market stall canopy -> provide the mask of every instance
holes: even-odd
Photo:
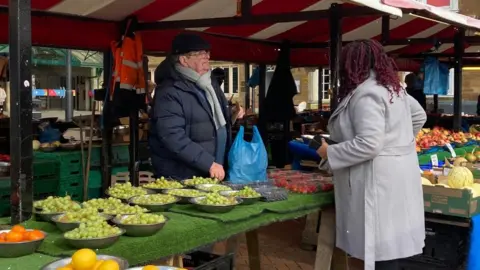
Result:
[[[177,33],[186,29],[202,33],[212,44],[212,58],[217,60],[240,61],[248,61],[254,63],[274,63],[277,57],[279,43],[284,40],[304,44],[291,51],[291,65],[304,66],[328,65],[329,9],[333,4],[342,4],[342,28],[344,41],[369,38],[382,40],[382,25],[388,25],[389,32],[386,50],[391,53],[400,56],[424,53],[436,48],[436,52],[448,52],[452,50],[456,25],[480,30],[480,24],[478,20],[426,5],[416,5],[414,0],[301,0],[289,1],[267,0],[251,0],[252,5],[247,14],[240,14],[236,0],[83,0],[32,0],[32,42],[36,45],[102,50],[108,49],[111,41],[117,38],[118,22],[131,14],[136,15],[142,24],[144,44],[146,51],[160,53],[168,51],[172,39]],[[0,22],[6,28],[0,32],[0,42],[7,42],[8,14],[5,12],[0,15]],[[467,52],[475,49],[470,42],[476,38],[466,39]],[[9,0],[0,0],[0,5],[7,6]]]

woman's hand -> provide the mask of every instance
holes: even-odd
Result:
[[[316,150],[318,151],[316,151],[319,156],[323,159],[327,159],[327,149],[329,145],[324,139],[322,139],[322,143],[321,147]]]

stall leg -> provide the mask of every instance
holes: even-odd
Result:
[[[321,222],[318,235],[317,247],[315,263],[315,270],[330,270],[332,266],[332,257],[334,253],[335,243],[335,209],[332,207],[321,211]],[[337,268],[339,270],[342,268]]]
[[[9,63],[10,77],[10,147],[11,165],[10,169],[11,185],[11,194],[10,198],[11,206],[11,221],[13,225],[27,220],[32,216],[33,198],[33,181],[32,176],[33,166],[32,131],[32,100],[31,51],[31,0],[10,0],[8,2],[10,59]]]
[[[253,230],[246,233],[247,249],[248,249],[249,265],[251,270],[260,270],[261,268],[260,252],[259,247],[258,232],[257,230]]]

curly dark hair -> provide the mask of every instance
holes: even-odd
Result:
[[[340,68],[340,81],[339,94],[338,98],[341,100],[345,97],[362,83],[369,78],[371,69],[376,73],[376,80],[378,84],[387,88],[391,96],[390,102],[393,102],[393,96],[394,92],[398,97],[403,90],[397,73],[398,69],[393,59],[387,55],[382,45],[378,42],[374,40],[358,40],[348,44],[342,49]]]

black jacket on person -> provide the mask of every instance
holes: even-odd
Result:
[[[423,91],[423,89],[419,89],[407,88],[407,93],[411,96],[416,100],[417,100],[424,110],[426,110],[426,105],[427,107],[426,100],[426,96]]]
[[[209,176],[209,170],[215,159],[216,143],[216,130],[210,105],[198,88],[191,82],[182,77],[175,69],[168,57],[155,71],[155,80],[157,84],[151,116],[149,141],[152,163],[156,176],[170,177],[179,180],[188,179],[194,176]],[[227,101],[221,89],[213,79],[212,84],[223,109],[227,124],[227,137],[226,156],[227,156],[231,140],[231,118],[229,114]]]

